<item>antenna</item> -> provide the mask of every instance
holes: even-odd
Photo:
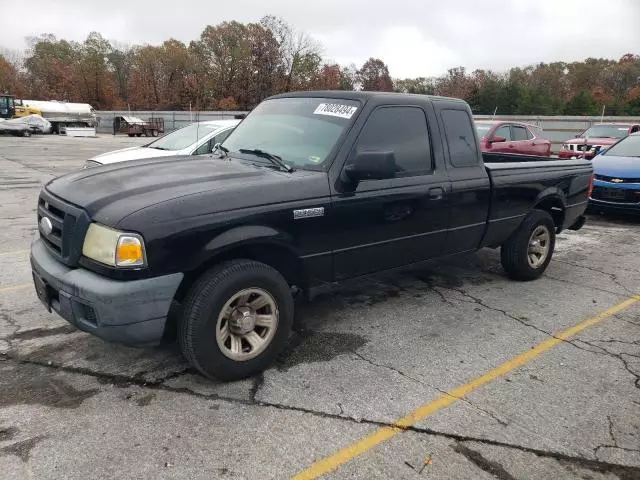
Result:
[[[496,105],[492,118],[492,120],[494,120],[498,109],[498,108]]]
[[[603,123],[603,119],[605,111],[606,105],[603,105],[602,113],[601,115],[601,119],[600,123],[602,124]]]

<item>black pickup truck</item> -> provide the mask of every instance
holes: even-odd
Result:
[[[265,369],[285,345],[292,327],[295,295],[312,296],[344,279],[486,248],[501,248],[502,265],[509,276],[520,281],[538,278],[551,260],[557,232],[582,228],[593,171],[589,161],[481,154],[469,105],[456,99],[415,95],[334,91],[283,94],[269,98],[256,107],[212,155],[140,160],[86,169],[57,178],[42,188],[37,209],[39,232],[33,240],[30,256],[36,290],[43,303],[80,329],[110,341],[134,345],[157,345],[173,329],[186,358],[204,375],[225,379],[238,379]]]

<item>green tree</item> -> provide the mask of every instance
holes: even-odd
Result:
[[[586,90],[582,90],[570,100],[566,104],[564,108],[564,114],[569,115],[598,115],[598,110],[597,105],[590,92]]]

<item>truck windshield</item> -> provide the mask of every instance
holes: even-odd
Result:
[[[177,151],[188,147],[196,143],[196,142],[212,132],[220,128],[218,125],[195,123],[182,128],[170,133],[147,145],[147,147],[162,150]]]
[[[627,135],[630,127],[617,125],[596,125],[591,127],[584,132],[583,137],[590,138],[621,138]]]
[[[640,158],[640,135],[631,135],[611,147],[605,152],[601,155],[606,156],[633,157]]]
[[[281,157],[284,162],[296,168],[318,169],[322,167],[342,135],[353,121],[360,104],[353,100],[320,98],[282,98],[263,101],[236,128],[224,142],[224,146],[232,152],[237,154],[241,150],[259,149]],[[255,157],[251,160],[265,161]]]

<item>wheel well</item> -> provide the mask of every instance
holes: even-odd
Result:
[[[561,230],[563,228],[565,215],[565,209],[563,204],[559,197],[547,197],[534,206],[534,208],[540,210],[548,212],[552,217],[557,230]]]
[[[247,259],[257,261],[269,265],[279,272],[291,286],[304,289],[306,285],[306,278],[302,262],[296,254],[285,247],[269,244],[250,244],[232,248],[212,257],[196,269],[186,273],[175,297],[176,302],[181,302],[193,284],[204,272],[225,261],[236,259]]]

